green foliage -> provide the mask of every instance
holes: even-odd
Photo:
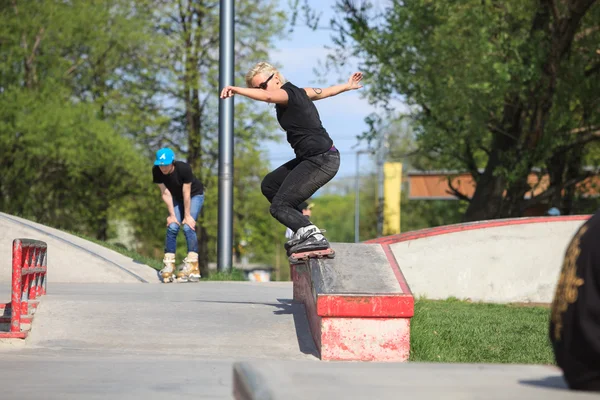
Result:
[[[401,206],[401,231],[405,232],[434,227],[460,223],[463,215],[467,206],[467,203],[450,200],[409,200],[406,195],[403,195]]]
[[[3,173],[0,177],[0,210],[105,242],[120,240],[116,226],[131,227],[136,244],[123,251],[134,251],[155,268],[160,268],[165,236],[167,211],[151,175],[153,152],[164,144],[175,148],[177,159],[189,162],[206,187],[204,210],[198,221],[198,234],[203,240],[209,261],[215,261],[217,244],[218,160],[218,44],[219,10],[213,3],[195,0],[176,3],[148,0],[113,0],[101,2],[51,0],[23,6],[4,3],[0,5],[0,121],[0,156],[3,161]],[[268,162],[259,149],[264,141],[281,139],[272,107],[236,97],[235,106],[234,219],[234,249],[237,260],[247,256],[250,262],[274,265],[281,280],[290,277],[283,246],[285,228],[270,215],[268,203],[260,191],[260,181],[268,172]],[[285,16],[274,0],[248,1],[236,1],[236,83],[242,86],[245,72],[256,61],[267,59],[275,37],[283,33]],[[314,222],[328,231],[331,241],[354,242],[354,197],[326,195],[315,199]],[[375,180],[365,176],[361,184],[361,241],[376,236],[377,212]],[[440,223],[442,217],[409,222],[419,211],[402,217],[403,227]],[[180,260],[187,251],[182,231],[178,241],[177,255]],[[426,208],[422,213],[437,213]]]
[[[315,205],[312,209],[311,221],[320,228],[326,230],[326,236],[330,242],[337,242],[354,243],[355,239],[355,194],[353,190],[350,194],[325,194],[319,195],[309,201]],[[372,176],[362,176],[360,181],[359,204],[359,241],[367,240],[377,236],[377,217],[376,184],[377,180]]]
[[[217,230],[218,69],[219,8],[215,3],[196,0],[176,3],[154,0],[113,0],[102,2],[50,0],[23,5],[19,2],[0,4],[0,154],[3,161],[3,173],[0,177],[0,210],[102,240],[115,239],[117,224],[131,227],[137,242],[135,250],[151,258],[162,258],[167,213],[151,174],[154,151],[165,144],[175,148],[178,159],[188,161],[206,186],[206,202],[197,233],[207,240],[209,262],[215,258]],[[236,249],[251,253],[250,261],[272,263],[277,259],[273,239],[280,224],[269,215],[267,202],[260,192],[260,179],[266,174],[268,162],[258,150],[263,141],[278,139],[272,109],[237,99],[235,133],[235,203],[234,240]],[[256,61],[267,59],[274,40],[283,30],[285,15],[274,0],[236,1],[236,80],[241,84],[247,68]],[[178,255],[186,251],[182,232],[178,241]]]
[[[569,189],[589,175],[582,167],[595,151],[590,143],[599,139],[597,132],[600,121],[598,112],[600,66],[596,53],[600,32],[597,28],[600,10],[596,1],[575,0],[576,5],[551,9],[548,3],[511,0],[502,2],[469,0],[454,2],[435,2],[427,0],[409,0],[376,6],[374,2],[339,0],[337,4],[338,17],[332,22],[337,44],[329,64],[330,68],[343,65],[349,57],[356,57],[365,73],[367,96],[372,103],[393,108],[392,101],[402,100],[411,107],[410,116],[420,155],[426,157],[430,168],[469,171],[477,182],[477,190],[466,213],[468,219],[520,216],[527,206],[552,200],[567,204],[575,193]],[[525,199],[527,176],[534,166],[550,173],[550,188],[542,196],[529,200]],[[370,140],[381,134],[376,128],[370,132]]]
[[[157,89],[163,99],[160,113],[168,118],[167,131],[151,131],[138,136],[138,141],[146,143],[154,150],[166,144],[175,150],[177,158],[188,162],[196,175],[206,186],[205,206],[197,225],[201,261],[214,261],[216,257],[218,220],[218,121],[219,63],[217,47],[219,40],[219,8],[212,2],[190,0],[174,4],[162,1],[154,20],[157,31],[166,39],[168,45],[161,55],[161,74],[163,81]],[[234,249],[238,256],[248,255],[253,262],[273,262],[272,227],[275,222],[268,212],[268,205],[260,192],[260,180],[266,173],[267,162],[258,150],[262,141],[275,139],[275,121],[272,110],[242,98],[235,98],[235,108],[234,215]],[[266,59],[275,37],[282,32],[285,16],[274,0],[251,1],[236,1],[236,21],[235,72],[236,82],[241,85],[247,69],[257,61]],[[149,209],[154,213],[143,212],[149,219],[137,231],[141,241],[148,230],[157,231],[151,224],[161,224],[166,216],[165,207]],[[184,250],[184,240],[179,240],[179,252]],[[270,13],[261,13],[260,9],[269,9]],[[155,248],[160,236],[155,236]]]
[[[60,228],[76,229],[106,240],[110,208],[140,192],[139,177],[143,169],[146,154],[135,147],[130,127],[144,123],[150,130],[155,119],[150,110],[132,106],[134,100],[140,102],[149,95],[143,91],[145,74],[152,74],[152,60],[145,57],[152,53],[152,44],[161,40],[151,40],[151,29],[145,28],[151,10],[146,2],[138,2],[134,11],[129,1],[114,1],[110,4],[102,3],[49,1],[25,7],[16,2],[12,7],[1,8],[4,23],[0,29],[3,45],[0,61],[0,154],[5,162],[6,173],[0,180],[0,209]]]

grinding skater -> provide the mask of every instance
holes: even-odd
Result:
[[[271,204],[270,214],[295,234],[285,245],[289,257],[298,253],[307,253],[303,256],[309,256],[311,252],[326,251],[333,253],[327,240],[319,229],[297,207],[328,182],[337,174],[340,164],[340,154],[322,123],[314,101],[337,95],[344,92],[361,88],[362,72],[353,73],[346,83],[324,88],[300,88],[285,80],[282,74],[267,62],[258,62],[246,75],[246,87],[227,86],[222,89],[220,98],[225,99],[237,94],[259,101],[275,104],[276,116],[281,127],[286,131],[287,139],[297,156],[265,176],[261,185],[262,192]]]

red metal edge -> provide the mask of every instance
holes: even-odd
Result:
[[[21,324],[31,324],[33,320],[33,317],[31,316],[22,316],[20,320]],[[0,323],[11,323],[11,317],[9,316],[0,316]]]
[[[574,216],[538,217],[529,217],[513,219],[506,219],[479,221],[468,223],[449,225],[425,229],[372,239],[362,242],[370,244],[392,244],[412,240],[440,235],[472,230],[517,225],[539,223],[554,222],[585,221],[589,219],[592,215],[576,215]]]
[[[39,304],[39,300],[34,300],[36,301],[31,301],[27,303],[28,307],[28,310],[34,310],[34,311],[38,308]],[[11,311],[12,307],[11,303],[7,303],[9,304],[0,304],[0,311],[9,312]],[[30,312],[28,312],[24,314],[28,314]]]
[[[23,247],[21,239],[16,239],[13,241],[12,266],[12,273],[11,304],[11,310],[10,333],[13,334],[20,334],[21,314],[22,310],[21,309],[22,304],[21,300],[22,294],[22,289]]]
[[[28,336],[28,332],[0,332],[0,339],[24,339]]]
[[[316,310],[319,317],[342,317],[365,318],[409,318],[414,316],[414,298],[412,294],[392,295],[370,295],[318,295],[317,298]]]

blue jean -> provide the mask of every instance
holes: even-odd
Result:
[[[166,232],[165,253],[176,253],[176,240],[181,226],[175,223],[170,223]],[[186,239],[188,252],[198,252],[198,244],[196,231],[192,229],[185,223],[183,227],[184,234]],[[204,202],[204,195],[197,195],[190,198],[190,213],[193,219],[197,220],[200,211]],[[177,221],[181,224],[185,210],[183,201],[180,202],[174,199],[173,200],[174,211]]]

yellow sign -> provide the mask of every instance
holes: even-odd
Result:
[[[402,172],[402,163],[396,162],[386,162],[384,165],[384,189],[383,230],[382,235],[386,236],[400,233],[400,220],[401,212],[400,208],[401,198]]]

